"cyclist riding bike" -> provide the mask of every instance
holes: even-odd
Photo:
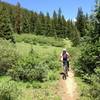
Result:
[[[68,76],[69,64],[69,54],[66,49],[63,49],[63,50],[60,56],[60,59],[62,63],[64,72],[66,75],[67,76]]]

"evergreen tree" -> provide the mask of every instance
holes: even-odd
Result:
[[[11,5],[8,10],[9,15],[11,24],[13,26],[11,26],[13,31],[15,32],[15,11],[12,7]]]
[[[30,20],[30,15],[26,9],[22,15],[20,27],[21,32],[24,33],[29,33],[30,31],[30,23],[29,18]]]
[[[89,78],[92,74],[96,74],[95,71],[97,68],[100,74],[100,48],[99,50],[100,46],[100,1],[98,0],[97,0],[94,14],[95,14],[93,19],[95,23],[94,30],[91,34],[90,32],[90,36],[91,40],[90,42],[86,42],[86,43],[82,51],[81,58],[80,56],[77,70],[79,74],[80,72],[80,75],[84,75],[84,74],[86,75],[87,74]],[[90,79],[87,80],[91,81]],[[99,81],[100,83],[100,78]],[[84,76],[83,77],[84,79]]]
[[[76,17],[77,22],[76,20],[76,26],[80,33],[80,34],[82,38],[85,34],[85,30],[84,32],[85,26],[85,17],[83,13],[82,8],[78,8],[77,19]]]
[[[0,37],[4,38],[8,40],[10,39],[10,40],[14,42],[14,39],[12,35],[13,32],[11,27],[10,18],[8,12],[6,8],[6,6],[2,6],[4,7],[0,7]]]
[[[35,25],[37,18],[37,13],[35,13],[31,11],[30,18],[30,32],[33,33],[35,29]]]
[[[62,13],[61,8],[59,8],[58,13],[58,21],[59,27],[62,26]]]
[[[21,16],[20,3],[18,2],[16,6],[16,12],[15,25],[15,29],[18,34],[22,33],[21,32],[20,26],[21,24]]]
[[[45,23],[46,35],[49,36],[52,34],[52,25],[49,13],[47,13],[45,19]]]
[[[67,34],[68,38],[72,41],[74,46],[78,45],[80,41],[80,33],[79,32],[71,20],[68,20],[67,23]]]
[[[59,8],[58,12],[58,16],[57,29],[57,36],[63,37],[63,36],[62,23],[62,12],[60,8]]]
[[[39,15],[35,24],[35,28],[34,32],[38,35],[42,35],[41,32],[42,29],[41,25],[42,27],[41,22],[39,17]]]
[[[99,42],[100,38],[100,1],[98,0],[96,0],[95,10],[94,15],[95,13],[94,17],[95,15],[95,27],[94,31],[91,36],[93,39],[92,38],[93,42],[96,42],[98,40]]]
[[[40,11],[39,18],[41,25],[41,35],[46,35],[46,30],[45,21],[45,17],[43,13],[41,12]]]
[[[55,10],[53,13],[52,26],[53,34],[51,34],[56,36],[57,34],[57,28],[58,20],[58,16],[56,12]]]

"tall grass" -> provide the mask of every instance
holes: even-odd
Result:
[[[15,38],[16,42],[22,42],[22,41],[26,43],[34,44],[37,45],[35,44],[44,45],[49,45],[57,47],[65,47],[66,46],[66,41],[63,39],[59,38],[47,37],[38,35],[40,36],[38,36],[30,34],[23,34],[19,35],[15,34]],[[67,42],[69,41],[69,43],[67,43],[68,45],[68,47],[71,43],[68,39]]]

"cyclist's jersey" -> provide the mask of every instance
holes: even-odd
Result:
[[[67,51],[65,54],[61,53],[61,59],[64,61],[68,61],[69,59],[69,53]]]
[[[63,61],[67,61],[68,56],[66,55],[68,54],[63,54]]]

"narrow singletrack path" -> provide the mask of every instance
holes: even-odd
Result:
[[[61,100],[78,100],[78,94],[77,89],[77,85],[74,78],[74,72],[70,69],[68,73],[68,76],[66,80],[63,80],[61,77],[58,87],[59,85],[59,91],[58,89],[59,94],[58,92],[59,96],[63,99]]]

